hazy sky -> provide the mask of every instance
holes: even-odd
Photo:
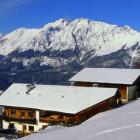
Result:
[[[20,27],[24,27],[31,28],[37,27],[38,28],[43,26],[49,22],[54,21],[57,19],[62,18],[70,19],[83,18],[87,18],[93,20],[103,21],[108,23],[120,25],[128,25],[133,28],[140,31],[140,0],[0,0],[0,32],[3,33],[8,33]]]

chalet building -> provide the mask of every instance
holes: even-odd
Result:
[[[118,92],[116,88],[96,88],[86,87],[64,86],[42,85],[30,85],[26,84],[14,83],[0,96],[0,105],[3,109],[3,117],[2,121],[4,130],[6,129],[11,125],[15,127],[17,131],[24,133],[28,133],[32,132],[37,131],[50,125],[57,124],[62,124],[68,126],[75,125],[79,124],[92,116],[102,111],[104,111],[113,107],[116,105],[116,95]]]
[[[82,70],[70,79],[71,84],[75,86],[96,87],[101,87],[114,88],[118,88],[119,91],[121,95],[121,100],[124,102],[129,102],[127,101],[137,98],[139,95],[140,97],[140,70],[138,69],[124,69],[106,68],[85,68]]]

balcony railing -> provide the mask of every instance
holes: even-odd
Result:
[[[45,117],[41,117],[40,120],[40,122],[53,124],[57,124],[64,121],[62,120],[64,119],[57,118]]]
[[[7,121],[11,121],[23,123],[36,124],[37,122],[36,118],[28,118],[30,119],[24,118],[19,118],[11,116],[7,116],[3,115],[2,118],[3,120]]]

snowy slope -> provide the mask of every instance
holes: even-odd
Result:
[[[32,42],[32,40],[39,31],[39,28],[38,30],[36,29],[29,29],[22,28],[18,29],[15,31],[1,38],[0,43],[0,54],[2,55],[6,55],[18,49],[23,49],[24,47],[24,51],[26,49],[30,49],[28,48],[28,44],[31,40]]]
[[[40,133],[35,134],[22,138],[22,140],[33,140],[31,139],[38,140],[86,140],[134,140],[139,140],[140,138],[139,129],[140,131],[140,121],[139,116],[140,118],[140,112],[139,108],[140,104],[140,100],[138,100],[136,101],[128,104],[124,106],[107,112],[101,113],[95,116],[84,123],[78,126],[68,128],[58,129],[58,127],[57,126],[55,130],[55,127],[51,129],[51,131],[47,130],[39,132]]]

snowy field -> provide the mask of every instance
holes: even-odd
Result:
[[[140,140],[140,99],[136,100],[138,101],[132,102],[122,107],[116,109],[101,113],[95,116],[82,124],[78,126],[66,128],[58,127],[52,127],[38,133],[22,138],[22,140]]]

